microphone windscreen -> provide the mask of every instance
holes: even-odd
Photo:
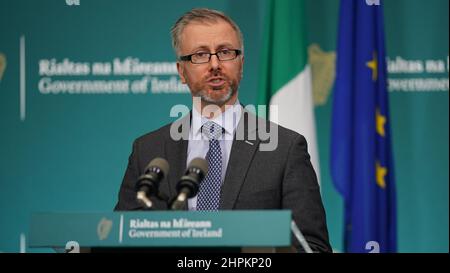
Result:
[[[192,168],[194,167],[199,169],[206,175],[208,171],[208,163],[205,159],[198,157],[196,158],[194,158],[190,163],[188,169]]]
[[[165,176],[168,174],[169,170],[169,164],[166,159],[161,158],[157,157],[159,158],[154,158],[148,165],[146,169],[147,170],[156,167],[160,169],[164,177]]]

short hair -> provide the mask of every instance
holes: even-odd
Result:
[[[217,22],[218,20],[222,20],[230,24],[232,28],[237,32],[242,52],[244,48],[243,40],[243,36],[241,31],[237,24],[229,17],[223,13],[219,11],[205,8],[194,8],[181,16],[171,28],[172,46],[177,56],[179,55],[180,45],[181,41],[180,36],[184,29],[189,23],[194,22]]]

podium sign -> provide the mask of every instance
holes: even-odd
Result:
[[[198,211],[170,211],[87,213],[39,213],[32,215],[29,240],[29,247],[64,247],[68,241],[76,241],[80,246],[95,247],[193,247],[197,246],[214,247],[282,247],[291,245],[290,227],[291,221],[291,212],[287,210],[260,210],[256,211],[220,211],[216,212]]]

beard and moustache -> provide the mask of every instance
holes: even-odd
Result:
[[[222,105],[228,101],[229,101],[232,96],[237,92],[237,88],[234,88],[230,85],[229,87],[223,95],[219,97],[214,97],[204,90],[200,90],[197,95],[198,96],[202,99],[202,101],[212,104]]]
[[[222,77],[225,81],[228,86],[228,88],[223,94],[219,95],[214,93],[215,89],[219,92],[222,92],[223,87],[218,88],[212,88],[212,91],[206,90],[206,86],[202,86],[204,88],[195,90],[196,88],[193,86],[189,86],[192,93],[194,97],[200,97],[202,101],[208,104],[213,104],[221,106],[227,102],[237,93],[239,81],[235,82],[231,80],[226,76],[217,72],[204,78],[205,80],[211,77]]]

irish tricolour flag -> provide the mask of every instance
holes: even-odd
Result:
[[[277,111],[270,111],[269,116],[270,120],[275,121],[280,125],[304,135],[308,143],[308,151],[311,156],[311,160],[320,182],[320,173],[315,124],[314,108],[312,90],[311,70],[307,60],[307,48],[305,30],[305,14],[303,1],[295,0],[275,0],[270,2],[269,13],[266,20],[263,50],[261,85],[263,89],[259,90],[258,104],[277,105]]]

